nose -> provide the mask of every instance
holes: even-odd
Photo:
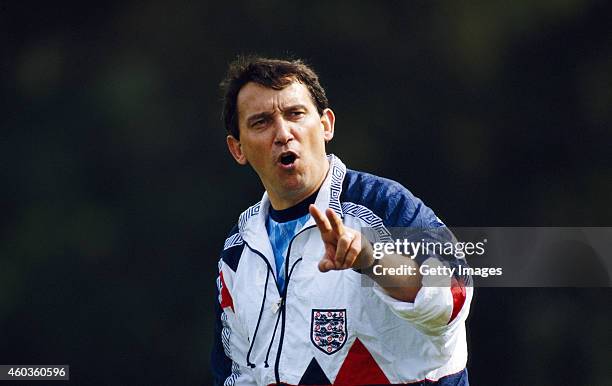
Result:
[[[276,134],[274,143],[281,146],[286,144],[290,141],[294,139],[291,127],[290,128],[289,122],[282,118],[278,118],[276,124]]]

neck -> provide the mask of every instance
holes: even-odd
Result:
[[[315,184],[302,190],[291,192],[284,196],[274,194],[268,189],[268,195],[272,207],[276,210],[283,210],[294,206],[310,196],[317,191],[318,191],[326,177],[330,167],[327,157],[325,157],[323,167],[319,169],[321,170]]]

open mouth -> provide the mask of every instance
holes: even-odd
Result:
[[[285,166],[288,166],[292,164],[296,161],[297,157],[296,153],[291,152],[282,153],[279,159],[280,163]]]

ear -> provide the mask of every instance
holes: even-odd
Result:
[[[233,135],[229,135],[225,138],[230,152],[235,160],[241,165],[247,165],[248,161],[241,147],[240,141],[232,136]]]
[[[330,142],[334,135],[335,115],[331,109],[328,108],[323,111],[323,113],[321,116],[321,122],[323,130],[324,138],[325,142]]]

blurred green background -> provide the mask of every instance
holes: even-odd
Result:
[[[612,3],[601,1],[368,1],[261,1],[215,2],[118,1],[92,5],[87,2],[0,2],[1,161],[0,218],[0,364],[71,364],[72,384],[208,385],[210,381],[208,359],[212,338],[214,287],[218,255],[226,234],[242,210],[259,199],[263,191],[254,172],[237,166],[226,150],[218,87],[228,62],[240,53],[302,57],[317,70],[337,116],[336,136],[329,149],[349,166],[398,180],[426,202],[450,226],[611,226],[612,60]],[[469,321],[470,375],[473,385],[612,385],[611,289],[481,289],[477,291]]]

